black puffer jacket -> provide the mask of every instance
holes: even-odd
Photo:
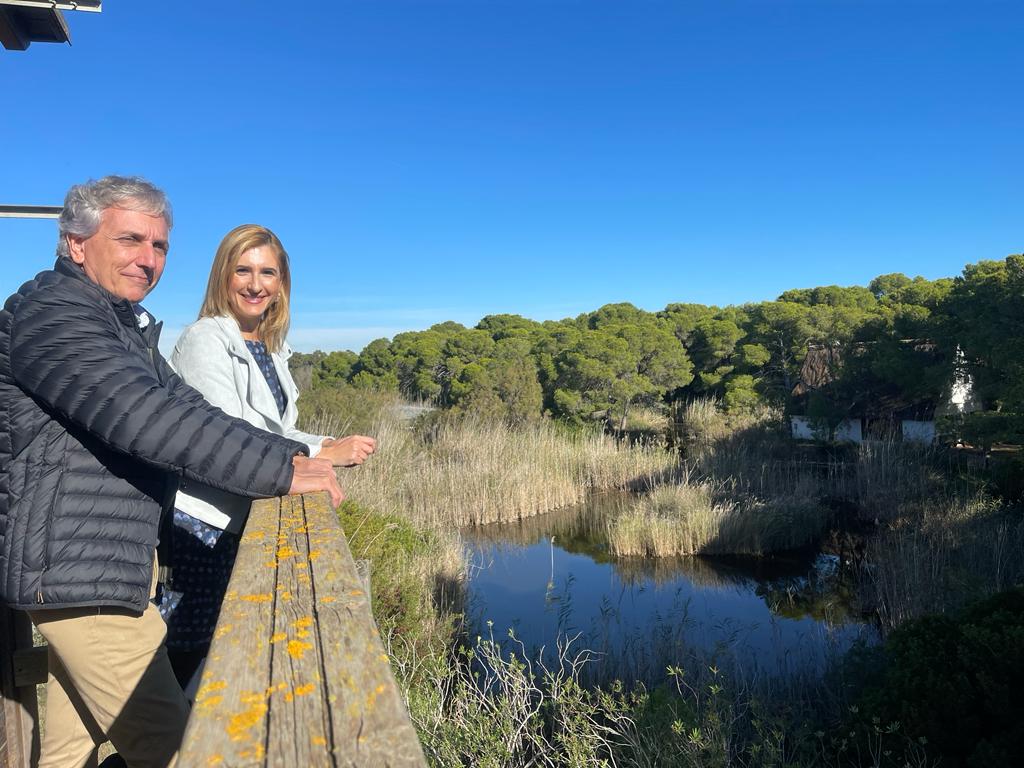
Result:
[[[174,374],[157,350],[158,325],[140,332],[132,306],[92,283],[72,261],[61,257],[52,271],[43,272],[8,299],[0,315],[0,590],[8,607],[34,610],[101,605],[144,610],[148,597],[160,516],[168,508],[181,475],[242,495],[273,496],[287,493],[292,475],[291,457],[308,449],[302,444],[260,430],[220,412]]]

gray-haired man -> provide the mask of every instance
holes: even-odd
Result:
[[[10,296],[0,314],[0,586],[7,606],[28,611],[50,647],[46,732],[40,766],[83,766],[94,760],[95,744],[108,737],[131,767],[173,765],[188,712],[163,648],[164,625],[150,599],[153,595],[157,533],[182,475],[242,495],[269,496],[326,489],[337,504],[342,493],[329,462],[305,457],[305,445],[263,432],[214,408],[174,374],[156,349],[160,326],[138,305],[161,277],[169,247],[170,207],[161,190],[137,178],[109,177],[70,189],[61,219],[57,263]]]

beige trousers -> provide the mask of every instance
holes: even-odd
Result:
[[[151,602],[141,616],[120,608],[61,609],[31,612],[31,617],[49,646],[49,672],[47,684],[46,725],[38,768],[84,768],[95,763],[97,745],[108,739],[131,768],[167,768],[175,764],[188,716],[188,704],[173,673],[164,644],[166,627],[156,607]]]

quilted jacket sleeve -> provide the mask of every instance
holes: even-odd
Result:
[[[305,445],[257,430],[242,421],[227,416],[174,376],[162,383],[143,354],[120,336],[115,322],[101,317],[102,309],[85,297],[55,285],[52,290],[36,291],[19,305],[12,323],[10,354],[11,372],[17,383],[44,405],[113,448],[149,464],[240,495],[251,496],[273,496],[286,494],[291,484],[293,455],[306,452]],[[151,361],[157,365],[166,365],[161,359]]]
[[[269,433],[249,423],[237,415],[234,409],[225,407],[218,403],[213,403],[201,392],[184,381],[180,374],[158,353],[158,363],[161,367],[161,375],[164,379],[170,392],[185,401],[205,407],[213,406],[232,419],[239,427],[260,438],[264,437]],[[303,440],[287,435],[290,439],[300,444],[292,454],[308,452],[308,447]]]

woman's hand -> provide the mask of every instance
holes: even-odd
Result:
[[[325,439],[316,458],[329,459],[334,466],[350,467],[362,464],[368,456],[374,453],[376,449],[376,442],[374,438],[360,435],[353,435],[338,439]]]

